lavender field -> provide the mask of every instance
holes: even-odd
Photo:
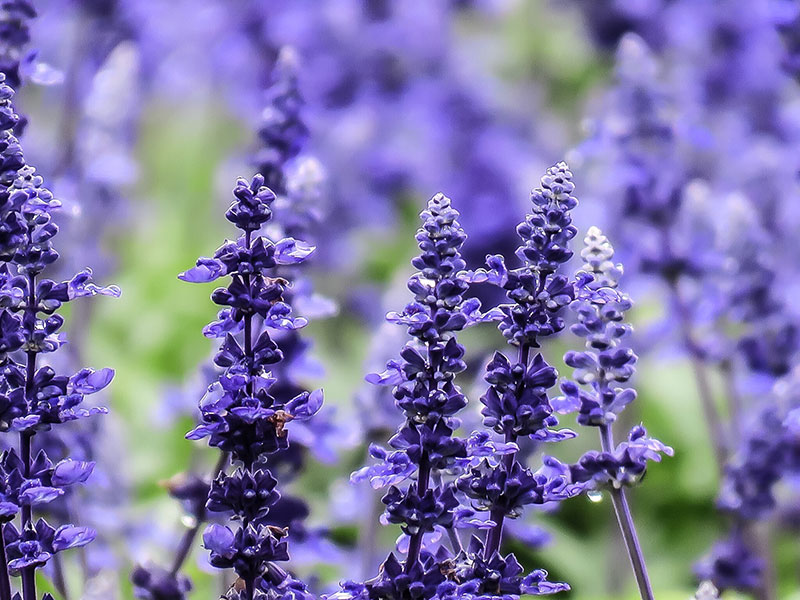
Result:
[[[515,600],[542,595],[580,600],[800,600],[800,121],[800,1],[786,0],[0,0],[0,600]]]

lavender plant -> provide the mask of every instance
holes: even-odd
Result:
[[[575,436],[570,430],[552,430],[558,423],[546,391],[556,385],[557,372],[540,353],[531,358],[531,350],[540,347],[542,339],[560,332],[566,326],[560,312],[574,298],[573,283],[557,270],[573,256],[568,245],[577,232],[571,221],[570,212],[578,203],[572,194],[575,188],[569,168],[562,162],[549,169],[531,195],[531,211],[516,230],[523,243],[515,252],[522,265],[516,269],[508,270],[502,256],[488,256],[489,270],[476,271],[471,278],[475,282],[488,281],[504,289],[511,303],[498,307],[499,329],[510,344],[518,348],[518,357],[513,361],[498,351],[487,367],[486,381],[491,385],[481,400],[484,426],[501,436],[508,450],[497,465],[484,461],[459,480],[459,488],[483,510],[487,510],[492,524],[486,540],[485,555],[488,559],[499,551],[506,517],[518,517],[526,505],[558,501],[580,493],[580,487],[569,485],[565,467],[549,456],[542,471],[534,473],[518,460],[516,442],[526,437],[542,442],[561,441]]]
[[[150,123],[153,105],[143,96],[120,111],[96,89],[86,100],[86,127],[76,127],[87,81],[104,59],[123,57],[133,76],[135,57],[110,51],[122,38],[142,41],[143,73],[160,99],[170,74],[197,98],[204,80],[234,90],[236,115],[253,108],[275,61],[253,162],[259,176],[238,182],[227,217],[241,233],[180,277],[195,283],[231,278],[211,296],[223,309],[204,333],[220,340],[192,439],[206,438],[220,452],[211,477],[178,477],[167,485],[191,518],[169,566],[135,569],[136,593],[153,600],[183,600],[191,587],[183,568],[205,523],[204,543],[225,584],[238,576],[225,598],[309,600],[331,579],[326,567],[300,582],[298,553],[319,561],[320,547],[332,548],[327,530],[308,525],[312,500],[303,477],[325,479],[310,459],[343,462],[331,441],[344,433],[321,410],[321,392],[309,389],[309,340],[297,332],[308,319],[332,308],[314,293],[305,263],[315,245],[331,244],[324,263],[343,268],[327,281],[349,298],[364,262],[383,261],[384,246],[349,234],[354,228],[398,225],[407,196],[424,187],[440,187],[466,199],[462,217],[441,194],[430,200],[417,236],[420,251],[409,286],[415,300],[388,319],[407,328],[410,339],[384,372],[367,377],[391,393],[387,414],[385,396],[363,397],[345,424],[351,437],[378,442],[401,422],[387,449],[370,447],[375,462],[352,475],[386,491],[383,520],[403,533],[373,579],[345,583],[332,599],[479,600],[558,592],[568,588],[522,566],[537,548],[521,546],[513,527],[525,510],[603,489],[611,498],[642,598],[654,596],[625,489],[641,482],[649,462],[672,452],[637,425],[620,444],[612,429],[637,395],[628,385],[638,361],[628,340],[630,299],[617,287],[622,270],[605,235],[590,228],[582,271],[574,278],[564,274],[575,234],[572,172],[563,162],[549,169],[522,225],[515,269],[500,255],[489,256],[487,269],[467,271],[469,257],[517,245],[505,232],[516,219],[515,186],[531,158],[571,125],[563,122],[541,137],[530,125],[530,104],[518,113],[494,92],[520,86],[518,64],[487,51],[471,64],[461,56],[496,40],[472,7],[492,5],[498,31],[529,11],[529,3],[481,2],[298,1],[280,7],[244,0],[157,0],[95,0],[81,3],[76,59],[81,77],[68,80],[63,170],[55,188],[63,199],[69,183],[86,214],[76,219],[79,244],[57,263],[51,246],[57,202],[24,160],[15,136],[22,122],[10,106],[10,88],[0,87],[0,430],[10,431],[0,465],[0,600],[13,597],[12,575],[20,574],[23,600],[35,600],[35,569],[46,569],[59,596],[69,592],[57,552],[90,541],[88,528],[47,525],[66,522],[68,486],[83,481],[92,469],[94,429],[84,428],[77,437],[53,435],[51,425],[105,410],[80,401],[112,378],[109,369],[63,377],[61,303],[86,295],[118,293],[90,283],[88,271],[66,278],[109,220],[108,203],[130,167],[128,121],[140,107]],[[726,516],[724,537],[699,566],[698,600],[737,590],[771,600],[785,591],[771,588],[769,550],[761,534],[796,505],[800,408],[786,389],[795,389],[800,330],[793,306],[796,249],[797,89],[780,67],[796,71],[793,34],[796,6],[764,0],[654,0],[636,3],[602,0],[580,3],[602,48],[620,44],[612,105],[583,149],[612,163],[597,193],[635,285],[656,282],[669,301],[666,321],[693,367],[721,477],[718,507]],[[0,1],[0,68],[15,85],[34,77],[28,21],[35,13],[29,0]],[[471,417],[463,386],[481,359],[467,356],[462,331],[478,323],[496,322],[514,352],[497,351],[486,366],[484,391]],[[598,429],[601,445],[570,466],[538,451],[576,434],[559,428],[557,412],[576,412],[579,425]],[[587,347],[564,357],[574,373],[553,399],[558,374],[540,352],[565,329],[568,304]],[[315,141],[331,171],[331,218],[321,228],[320,183],[326,174],[306,154],[310,122],[327,134]],[[339,536],[364,543],[351,551],[373,573],[382,552],[375,529],[334,525]],[[739,195],[751,196],[753,210],[744,229],[722,244],[724,221]],[[487,282],[509,300],[485,313],[471,295],[485,295]],[[394,339],[378,329],[367,362],[382,361]],[[188,60],[213,54],[213,78],[185,68]],[[297,43],[311,66],[299,73],[285,42]],[[389,258],[374,279],[390,278],[397,264]],[[184,31],[176,32],[171,19],[191,14]],[[80,313],[71,313],[79,336],[87,330]],[[777,52],[778,23],[789,47]],[[525,67],[527,43],[513,41]],[[313,107],[305,114],[300,78]],[[336,325],[321,332],[338,342]],[[82,344],[71,345],[78,365]],[[57,26],[41,28],[57,39]],[[129,96],[126,82],[114,93]],[[722,389],[731,402],[717,403]]]
[[[457,341],[456,332],[485,319],[477,300],[463,298],[469,286],[463,271],[465,264],[459,253],[466,236],[458,221],[458,214],[447,197],[439,193],[429,201],[427,210],[422,212],[423,226],[416,235],[421,254],[411,262],[419,271],[410,278],[408,286],[416,298],[399,313],[389,313],[386,320],[406,326],[412,338],[401,352],[401,360],[390,360],[384,373],[370,375],[367,379],[374,384],[394,385],[393,394],[397,408],[403,411],[405,420],[391,440],[392,453],[373,445],[369,452],[381,462],[354,475],[354,479],[370,478],[374,487],[390,487],[382,501],[386,506],[384,522],[399,524],[407,539],[407,556],[402,563],[392,552],[381,567],[379,575],[363,584],[347,584],[344,591],[351,597],[378,598],[405,598],[411,588],[419,598],[448,597],[457,591],[448,584],[449,577],[437,563],[446,560],[456,568],[452,554],[443,546],[438,547],[432,536],[436,530],[447,531],[455,552],[463,552],[455,527],[471,512],[460,509],[456,485],[442,476],[467,457],[469,442],[453,435],[458,423],[455,416],[466,404],[466,399],[455,381],[455,376],[466,368],[463,347]],[[510,564],[508,576],[517,575]]]
[[[466,266],[459,253],[466,237],[449,198],[439,194],[432,198],[421,215],[423,226],[416,235],[421,254],[411,262],[419,271],[409,279],[408,286],[415,299],[400,312],[388,313],[387,320],[407,327],[411,340],[403,347],[400,360],[389,361],[386,372],[367,376],[370,383],[393,386],[394,403],[406,419],[391,439],[392,453],[374,444],[369,452],[381,462],[362,471],[361,475],[371,478],[376,487],[390,487],[382,500],[385,505],[384,522],[399,524],[408,539],[407,557],[401,562],[392,552],[383,564],[378,577],[358,586],[352,585],[346,590],[353,596],[373,598],[404,598],[411,586],[420,597],[432,597],[438,584],[444,581],[433,553],[423,548],[425,536],[432,534],[437,527],[454,530],[459,503],[453,483],[440,480],[440,474],[453,466],[456,460],[467,456],[465,441],[453,435],[457,424],[455,416],[466,404],[466,399],[455,382],[455,376],[465,369],[464,350],[455,337],[456,333],[481,319],[479,302],[463,298],[469,284],[461,273]]]
[[[275,217],[269,232],[271,239],[296,238],[316,245],[322,213],[320,206],[320,179],[311,176],[310,181],[302,182],[307,170],[322,169],[315,159],[307,154],[309,131],[302,114],[304,102],[298,82],[299,58],[293,48],[287,47],[281,49],[273,74],[273,81],[267,92],[267,103],[258,132],[260,146],[255,153],[254,161],[267,186],[276,193],[274,207]],[[304,473],[310,456],[329,464],[337,459],[337,443],[334,439],[339,433],[330,411],[323,408],[313,420],[295,424],[293,444],[269,456],[266,463],[273,471],[279,472],[284,486]],[[303,381],[319,375],[320,368],[311,354],[311,342],[301,337],[297,329],[278,331],[273,337],[283,355],[283,360],[272,368],[278,382],[271,393],[279,398],[290,399],[308,390]],[[272,509],[268,524],[289,529],[295,556],[302,551],[306,562],[327,559],[332,548],[324,529],[311,527],[305,522],[311,511],[303,498],[285,493]],[[290,283],[283,300],[305,319],[317,319],[327,317],[336,312],[336,305],[315,292],[313,283],[305,268],[309,266],[308,261],[276,267],[276,274]]]
[[[623,266],[613,263],[614,249],[599,229],[591,227],[585,239],[586,246],[581,253],[585,267],[577,273],[576,298],[570,306],[577,316],[577,323],[571,328],[574,333],[586,339],[586,351],[568,352],[564,358],[567,365],[575,369],[574,380],[562,381],[561,388],[564,395],[556,405],[562,412],[577,411],[580,425],[599,428],[601,451],[589,451],[570,469],[573,482],[591,482],[591,486],[609,491],[642,600],[650,600],[654,597],[640,543],[624,488],[638,484],[645,472],[648,460],[660,461],[661,454],[672,455],[673,449],[650,437],[640,424],[631,430],[625,442],[617,444],[614,439],[612,426],[624,408],[636,398],[635,389],[615,386],[628,382],[634,373],[637,357],[624,341],[631,331],[631,326],[624,322],[625,312],[631,308],[631,300],[617,289]]]
[[[706,304],[701,294],[719,262],[719,256],[712,240],[713,230],[706,214],[694,208],[689,191],[692,165],[683,151],[688,148],[684,133],[674,116],[676,99],[659,75],[661,64],[650,48],[637,36],[630,34],[621,39],[617,54],[617,83],[611,93],[607,116],[597,124],[594,141],[587,146],[587,155],[603,156],[605,182],[599,187],[603,196],[622,200],[605,212],[612,233],[621,240],[624,259],[635,271],[664,288],[667,293],[668,320],[677,332],[677,343],[690,361],[704,419],[719,473],[723,473],[729,450],[729,431],[715,397],[710,373],[719,361],[708,339],[698,333],[699,312]]]
[[[264,189],[270,191],[264,202],[270,216],[252,228],[252,232],[263,232],[268,243],[286,244],[291,235],[311,237],[318,218],[314,206],[301,205],[309,191],[294,192],[290,168],[305,146],[308,130],[301,118],[300,109],[303,103],[297,84],[297,60],[292,49],[286,48],[277,66],[259,132],[260,147],[254,155]],[[270,277],[282,286],[279,297],[273,298],[287,310],[300,308],[304,316],[291,319],[276,329],[266,342],[275,346],[270,352],[271,381],[269,391],[278,406],[314,392],[305,389],[302,382],[313,362],[308,355],[310,343],[298,335],[297,328],[305,324],[308,317],[324,316],[331,308],[331,303],[313,293],[313,286],[297,269],[313,248],[304,244],[297,244],[297,259],[272,264]],[[210,516],[212,487],[199,475],[185,474],[177,477],[170,484],[170,494],[182,503],[191,517],[191,525],[185,532],[169,571],[153,566],[137,568],[132,576],[144,594],[155,596],[168,590],[180,596],[189,589],[188,580],[179,574],[203,522]],[[328,415],[318,415],[312,427],[298,421],[293,426],[295,437],[293,444],[277,447],[259,459],[264,472],[278,474],[285,487],[303,471],[309,453],[329,462],[336,456],[330,439],[335,431]],[[258,519],[261,525],[291,531],[290,540],[297,551],[302,546],[306,555],[318,558],[322,549],[330,549],[323,530],[308,527],[305,523],[310,511],[305,501],[300,497],[278,493]],[[223,452],[211,478],[220,481],[228,460],[228,454]],[[218,329],[212,325],[205,331],[208,336],[224,337],[229,330],[224,327]],[[214,360],[216,368],[232,368],[231,357],[221,359],[219,353]],[[203,368],[204,377],[218,378],[215,368]],[[197,274],[188,272],[180,278],[195,281]],[[254,312],[251,327],[258,327],[260,316]],[[254,261],[269,265],[269,260],[260,256]]]
[[[120,292],[116,286],[100,287],[93,283],[90,269],[83,270],[67,281],[56,282],[42,274],[60,258],[53,246],[53,238],[59,232],[52,215],[61,204],[44,185],[43,178],[25,162],[21,146],[12,131],[20,120],[11,103],[14,92],[3,77],[0,81],[0,137],[0,178],[6,187],[0,195],[2,230],[0,289],[3,328],[2,429],[9,433],[19,433],[19,446],[5,450],[0,461],[2,468],[3,524],[0,539],[0,598],[9,599],[12,595],[10,575],[20,576],[23,599],[36,599],[35,571],[44,566],[60,551],[89,544],[96,535],[92,529],[68,524],[54,527],[43,519],[34,520],[34,506],[38,510],[64,494],[69,486],[87,481],[95,463],[67,458],[54,463],[43,449],[35,452],[37,435],[70,421],[106,412],[106,408],[81,406],[85,396],[99,391],[110,383],[114,373],[111,369],[82,369],[71,376],[57,374],[53,367],[43,362],[43,357],[60,349],[65,342],[61,329],[64,319],[57,312],[62,305],[77,298],[98,295],[118,296]],[[12,523],[18,513],[19,528]]]
[[[556,373],[539,355],[528,365],[530,347],[537,347],[539,337],[564,328],[556,313],[571,299],[571,284],[554,270],[571,256],[566,246],[575,233],[567,213],[575,204],[571,174],[563,163],[552,168],[532,196],[533,211],[518,229],[523,244],[517,253],[525,266],[508,273],[501,257],[490,257],[491,270],[468,274],[459,252],[465,238],[448,198],[437,194],[422,214],[425,224],[416,236],[423,254],[412,263],[421,270],[408,282],[417,299],[401,313],[389,313],[388,320],[406,324],[417,341],[409,343],[401,353],[402,361],[390,361],[386,373],[368,378],[375,383],[393,383],[396,403],[406,414],[406,421],[391,441],[395,453],[374,446],[371,453],[383,462],[358,472],[355,478],[368,477],[378,486],[392,485],[384,498],[387,522],[399,523],[410,541],[404,566],[391,553],[376,579],[344,588],[350,597],[401,598],[410,585],[423,598],[517,597],[521,594],[546,594],[568,589],[565,584],[550,583],[542,569],[526,574],[514,556],[499,553],[505,517],[517,517],[525,506],[563,499],[579,493],[581,487],[569,485],[567,467],[552,458],[536,474],[516,460],[517,438],[525,436],[551,441],[569,438],[572,432],[550,430],[557,423],[545,391],[556,383]],[[522,363],[514,366],[499,352],[490,364],[487,379],[492,386],[482,400],[485,425],[505,437],[495,442],[487,432],[475,431],[466,441],[453,436],[455,413],[466,405],[466,399],[453,382],[454,376],[465,369],[463,348],[455,340],[454,332],[474,323],[499,319],[505,336],[520,347]],[[514,303],[481,315],[478,301],[463,299],[471,281],[491,281],[503,286]],[[485,543],[476,536],[463,548],[456,528],[474,526],[488,531]],[[471,510],[460,505],[457,492],[472,500],[475,510],[489,512],[488,520],[473,519]],[[452,550],[424,537],[439,527],[448,533]],[[454,470],[463,474],[454,482],[446,481],[441,473]],[[402,490],[394,485],[416,475],[416,481]]]
[[[234,570],[243,584],[230,589],[229,597],[269,597],[286,584],[287,574],[273,563],[288,560],[287,530],[269,525],[268,515],[281,496],[276,490],[277,482],[266,465],[266,456],[288,447],[289,422],[309,419],[322,405],[322,391],[302,392],[290,400],[274,394],[272,389],[278,382],[271,372],[284,357],[269,330],[292,330],[306,325],[306,319],[294,316],[283,298],[288,282],[274,275],[277,265],[301,263],[314,248],[288,237],[275,243],[255,233],[273,217],[271,207],[276,195],[265,185],[263,175],[256,175],[250,182],[240,179],[234,191],[235,198],[225,217],[244,232],[237,241],[225,243],[212,258],[200,258],[196,266],[181,275],[182,280],[198,283],[213,281],[223,276],[231,276],[228,288],[218,288],[211,297],[215,303],[226,307],[203,332],[209,337],[224,338],[214,362],[224,370],[200,403],[202,422],[186,436],[190,439],[209,438],[209,445],[219,448],[238,467],[231,473],[221,472],[212,484],[207,503],[208,511],[230,512],[237,528],[211,523],[202,537],[215,567]],[[149,583],[143,574],[140,581]],[[242,343],[235,338],[241,333]]]

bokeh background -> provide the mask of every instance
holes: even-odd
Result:
[[[99,428],[104,456],[99,484],[109,494],[77,511],[94,510],[113,533],[96,560],[100,568],[88,591],[107,597],[133,597],[127,574],[136,560],[167,561],[183,528],[181,507],[167,495],[163,482],[184,470],[209,471],[217,452],[185,438],[204,386],[200,370],[214,350],[200,331],[216,314],[207,289],[180,282],[176,276],[235,232],[222,217],[236,176],[253,174],[274,65],[282,46],[293,46],[309,139],[296,164],[298,185],[308,185],[319,214],[316,257],[308,273],[317,290],[339,306],[335,315],[313,321],[305,330],[321,369],[307,384],[324,388],[327,404],[335,409],[334,462],[309,455],[307,469],[291,488],[312,502],[311,522],[328,527],[340,553],[326,564],[299,565],[299,571],[319,577],[323,588],[348,574],[364,506],[353,505],[346,478],[366,460],[358,396],[365,393],[364,375],[400,348],[403,336],[380,327],[383,313],[404,305],[418,213],[432,193],[444,191],[463,214],[471,266],[481,266],[484,254],[513,250],[530,191],[547,166],[566,158],[575,172],[578,226],[609,225],[620,205],[611,182],[628,176],[616,168],[598,131],[623,131],[632,108],[614,103],[614,87],[626,78],[649,82],[675,100],[667,116],[685,125],[684,137],[695,144],[684,160],[702,165],[702,212],[711,214],[737,190],[745,195],[766,169],[780,194],[775,203],[795,201],[793,116],[782,122],[780,136],[759,125],[743,125],[777,106],[791,116],[799,100],[777,24],[789,18],[771,3],[649,0],[613,1],[482,0],[455,2],[204,0],[41,0],[31,28],[29,77],[19,94],[19,107],[29,118],[26,151],[64,201],[62,251],[69,262],[91,264],[102,281],[121,285],[121,299],[93,301],[86,314],[72,314],[71,336],[87,364],[114,367],[118,374],[106,399],[112,411]],[[638,274],[635,260],[623,282],[634,298],[641,364],[635,381],[641,396],[624,417],[630,425],[642,419],[652,434],[675,448],[675,456],[651,468],[632,502],[658,599],[687,599],[697,588],[692,566],[725,530],[725,520],[714,508],[720,481],[687,355],[673,339],[667,289]],[[550,537],[540,548],[513,541],[511,547],[526,565],[542,567],[574,588],[566,597],[590,600],[637,597],[608,499],[583,497],[526,517]],[[788,521],[771,529],[780,598],[796,597],[800,546]],[[503,338],[488,324],[463,335],[474,368],[461,382],[475,402],[483,389],[479,369]],[[220,584],[198,547],[188,567],[198,599],[216,596]],[[698,98],[690,83],[713,75],[720,78],[718,105]],[[589,435],[548,450],[568,461],[593,446]],[[578,341],[566,334],[543,349],[554,365]],[[610,231],[628,241],[648,233],[639,223],[619,219]],[[376,567],[398,532],[384,527]],[[745,182],[743,149],[760,146]],[[712,389],[721,397],[726,381],[711,373]],[[698,233],[695,248],[713,247],[712,238]],[[620,240],[622,260],[637,255]]]

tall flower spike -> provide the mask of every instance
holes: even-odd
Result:
[[[262,114],[262,122],[258,132],[259,139],[262,145],[255,157],[257,170],[264,176],[266,185],[280,196],[287,193],[287,179],[286,166],[289,161],[297,157],[303,149],[309,136],[309,131],[301,116],[301,110],[304,102],[299,90],[297,70],[298,55],[290,46],[281,49],[273,74],[274,82],[268,92],[268,103]]]
[[[86,481],[95,463],[66,459],[54,464],[43,449],[34,455],[34,438],[36,434],[73,420],[106,412],[105,408],[81,406],[85,396],[100,391],[110,383],[114,373],[112,369],[82,369],[72,376],[58,374],[52,366],[40,364],[40,355],[56,352],[65,342],[60,330],[65,320],[56,312],[64,303],[86,296],[102,295],[119,296],[116,286],[100,287],[93,283],[88,268],[66,281],[58,282],[42,276],[42,272],[60,258],[53,246],[53,239],[59,230],[52,217],[61,204],[44,185],[43,178],[25,163],[20,145],[12,131],[19,121],[11,103],[13,91],[0,74],[0,179],[7,186],[0,194],[0,321],[2,325],[0,397],[2,401],[1,430],[19,433],[19,451],[5,450],[1,459],[0,485],[4,499],[0,543],[0,600],[9,600],[11,596],[9,575],[21,575],[24,600],[36,600],[35,570],[44,566],[56,553],[91,542],[95,535],[92,529],[70,525],[52,527],[43,519],[34,522],[32,509],[51,502],[65,493],[65,488]],[[11,523],[16,514],[20,514],[20,528]]]
[[[199,258],[196,266],[180,275],[181,279],[192,282],[212,281],[224,276],[232,278],[227,287],[216,289],[212,295],[213,302],[224,307],[217,320],[205,329],[206,336],[223,339],[214,361],[223,370],[200,402],[201,423],[186,436],[190,439],[210,438],[208,443],[230,456],[237,468],[231,473],[221,472],[212,484],[206,505],[210,512],[231,512],[235,527],[212,523],[204,532],[203,541],[211,556],[211,564],[220,569],[233,569],[242,581],[241,592],[235,585],[227,596],[243,600],[268,597],[287,585],[304,586],[293,580],[274,563],[288,560],[287,530],[270,524],[270,517],[281,496],[276,489],[277,481],[268,468],[268,456],[288,448],[291,423],[310,419],[322,405],[322,391],[302,391],[291,399],[276,393],[278,382],[272,371],[284,356],[269,330],[293,330],[305,325],[306,319],[294,316],[284,298],[288,282],[277,275],[277,266],[302,262],[314,249],[289,237],[276,242],[254,233],[272,218],[272,204],[276,195],[264,185],[264,177],[258,174],[249,182],[240,178],[234,190],[235,199],[226,213],[226,218],[244,232],[236,242],[227,242],[210,258]]]
[[[489,513],[487,543],[471,545],[473,556],[479,549],[480,561],[496,566],[486,571],[476,570],[470,584],[480,590],[490,589],[493,572],[502,565],[508,568],[517,561],[512,554],[504,558],[500,553],[506,519],[519,517],[527,506],[561,500],[579,494],[582,487],[570,484],[568,467],[547,456],[544,466],[535,472],[522,463],[517,442],[526,436],[538,441],[552,442],[575,437],[572,431],[551,429],[558,424],[547,392],[557,383],[557,373],[539,353],[531,358],[531,350],[540,346],[542,338],[558,333],[565,327],[559,312],[574,298],[573,283],[556,271],[572,257],[570,243],[576,232],[571,223],[570,211],[577,205],[571,171],[563,161],[549,168],[531,195],[531,210],[516,230],[522,242],[515,254],[522,265],[509,271],[502,256],[491,256],[486,259],[490,269],[477,271],[469,276],[473,282],[488,282],[503,287],[510,302],[494,310],[491,315],[500,320],[499,328],[510,344],[518,347],[517,358],[511,359],[498,351],[487,366],[486,381],[491,385],[481,400],[484,426],[502,437],[502,442],[491,442],[498,448],[503,448],[502,456],[476,457],[470,469],[459,478],[458,487],[472,502],[475,509]],[[544,594],[569,589],[566,584],[545,582],[543,572],[537,572],[542,584],[527,590],[524,584],[525,578],[520,568],[513,568],[507,584],[514,593]],[[468,554],[458,557],[465,560],[476,560]]]
[[[374,487],[390,486],[384,498],[386,522],[399,524],[408,541],[408,553],[403,565],[392,553],[384,562],[378,576],[364,585],[345,589],[348,595],[362,594],[370,598],[403,599],[409,586],[418,591],[419,598],[432,598],[438,585],[446,580],[438,563],[446,549],[442,547],[436,555],[424,544],[424,538],[438,528],[453,532],[459,506],[455,486],[443,476],[466,454],[465,441],[452,435],[459,422],[454,417],[466,404],[466,399],[455,382],[456,375],[465,369],[464,349],[456,340],[456,333],[483,319],[478,301],[463,298],[469,286],[463,274],[465,265],[460,252],[466,236],[458,220],[459,215],[447,197],[437,193],[421,214],[423,224],[416,234],[420,255],[411,262],[418,271],[409,278],[408,287],[415,297],[401,312],[390,312],[387,321],[406,326],[411,339],[400,352],[400,359],[388,361],[386,372],[367,376],[369,383],[392,385],[396,407],[405,414],[405,420],[391,440],[392,453],[373,445],[370,454],[382,462],[357,472],[353,477],[370,479]]]
[[[579,411],[578,422],[586,426],[604,426],[614,422],[617,416],[637,395],[632,388],[613,387],[619,383],[626,383],[633,374],[637,358],[632,349],[622,343],[631,331],[631,326],[623,321],[625,313],[632,305],[629,298],[617,291],[618,280],[622,273],[622,265],[612,263],[614,252],[608,240],[597,227],[591,227],[587,233],[581,255],[585,268],[577,274],[577,297],[571,306],[577,318],[577,323],[571,327],[572,332],[586,339],[586,351],[570,351],[565,356],[566,364],[575,369],[573,381],[564,381],[561,386],[564,393],[559,406],[563,409]],[[588,391],[581,388],[582,383],[591,386]]]
[[[303,149],[308,133],[304,126],[290,127],[285,122],[299,119],[299,109],[302,104],[297,85],[293,52],[287,48],[283,53],[275,74],[273,86],[268,90],[269,103],[264,112],[264,128],[258,133],[263,146],[255,156],[264,185],[270,189],[263,197],[269,219],[257,218],[260,230],[284,258],[269,270],[269,278],[284,281],[281,302],[304,317],[293,317],[295,325],[303,325],[305,318],[329,316],[336,308],[331,302],[315,294],[311,282],[303,276],[304,260],[313,250],[310,245],[294,241],[291,236],[313,240],[318,217],[312,191],[305,189],[295,195],[292,162]],[[181,476],[170,489],[171,496],[182,501],[192,518],[192,524],[184,533],[169,572],[154,566],[139,567],[132,577],[144,596],[159,597],[160,589],[184,590],[185,586],[179,573],[189,554],[193,540],[202,527],[209,510],[220,511],[231,498],[222,493],[223,471],[227,465],[227,453],[223,453],[211,477]],[[275,382],[270,389],[270,394],[279,406],[308,391],[303,383],[307,376],[318,376],[318,367],[309,355],[310,342],[302,338],[297,328],[275,329],[263,347],[256,344],[253,354],[266,360],[269,353],[277,360],[270,363],[271,377]],[[265,472],[279,473],[283,489],[303,472],[309,455],[328,463],[336,456],[333,440],[336,432],[331,422],[329,414],[319,413],[314,420],[293,421],[293,444],[265,456],[261,463]],[[266,526],[288,530],[287,540],[293,549],[295,563],[304,558],[317,562],[328,559],[335,549],[322,528],[311,528],[305,522],[311,511],[305,501],[282,490],[271,505],[260,507],[260,520]],[[227,341],[215,359],[216,368],[229,368],[235,363],[243,350]],[[199,281],[208,280],[217,275],[221,268],[210,259],[202,259],[195,270],[184,277]],[[237,336],[244,325],[219,322],[206,328],[207,335],[223,337],[232,332]],[[223,253],[226,261],[238,262],[236,245],[230,245]],[[215,378],[213,365],[202,368],[204,382]],[[255,240],[251,246],[260,257],[264,252],[264,241]],[[242,482],[265,481],[265,477],[247,475]],[[228,214],[239,223],[238,208],[234,207]],[[241,220],[241,229],[251,228]]]
[[[267,92],[268,103],[262,114],[262,123],[258,133],[261,146],[255,158],[259,173],[264,177],[266,185],[277,194],[273,205],[274,217],[266,226],[271,238],[297,237],[312,243],[318,234],[319,214],[319,180],[310,184],[310,189],[296,190],[297,176],[295,169],[308,141],[309,132],[302,118],[301,110],[304,103],[298,84],[298,57],[290,46],[281,50],[273,72],[273,82]],[[268,456],[266,463],[269,468],[281,473],[283,487],[303,473],[309,455],[326,462],[335,460],[336,450],[333,438],[337,432],[332,420],[333,408],[323,409],[313,420],[295,424],[293,445]],[[270,392],[277,398],[287,401],[306,390],[303,382],[309,372],[319,368],[310,354],[311,345],[297,329],[276,331],[273,337],[284,359],[273,366],[273,374],[278,381]],[[272,509],[266,521],[269,525],[288,529],[295,554],[303,554],[315,561],[322,559],[321,554],[332,549],[332,544],[323,538],[324,530],[311,528],[305,522],[311,510],[301,497],[283,493]],[[304,262],[278,266],[274,274],[290,283],[284,296],[286,303],[305,318],[328,317],[336,311],[336,306],[329,300],[315,293],[312,281],[303,273],[309,263]],[[302,161],[307,165],[316,165],[314,158],[303,156]]]
[[[571,331],[585,339],[586,351],[568,352],[564,358],[567,365],[574,368],[574,381],[564,381],[561,386],[564,395],[555,405],[563,412],[578,411],[578,423],[599,428],[602,451],[588,451],[571,470],[571,481],[609,490],[642,600],[653,600],[653,595],[648,574],[624,488],[636,484],[644,474],[648,460],[660,461],[662,454],[672,455],[672,449],[655,439],[647,437],[645,429],[640,425],[632,429],[626,442],[615,445],[611,426],[618,415],[636,396],[631,388],[613,387],[618,383],[626,383],[633,375],[636,356],[623,340],[631,333],[631,326],[624,322],[625,312],[632,306],[629,298],[618,290],[618,281],[622,273],[622,265],[613,263],[614,249],[598,228],[591,226],[585,238],[585,247],[581,254],[585,266],[577,273],[576,298],[570,306],[578,318]]]
[[[503,287],[511,303],[502,305],[492,315],[500,319],[499,328],[511,345],[529,348],[539,348],[539,338],[557,333],[564,328],[564,321],[558,314],[574,297],[572,285],[567,277],[557,273],[558,268],[573,256],[569,246],[576,233],[569,213],[578,203],[572,194],[575,188],[570,170],[563,161],[547,169],[540,186],[531,193],[531,209],[523,222],[518,225],[517,232],[522,242],[515,254],[523,266],[509,271],[501,255],[487,256],[488,270],[480,269],[469,275],[472,283],[490,283]]]

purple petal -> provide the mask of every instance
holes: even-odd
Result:
[[[52,545],[55,552],[71,548],[84,546],[94,540],[96,536],[96,532],[92,529],[87,527],[79,527],[71,525],[67,525],[59,527],[55,534]]]
[[[45,504],[51,502],[60,496],[64,494],[63,490],[57,488],[45,486],[34,486],[26,489],[19,494],[19,498],[22,504],[31,506]]]
[[[301,241],[296,240],[292,238],[284,238],[275,244],[275,250],[274,259],[278,264],[287,265],[299,263],[306,259],[308,256],[314,252],[315,247]]]
[[[230,558],[235,552],[234,543],[235,537],[232,531],[227,527],[217,524],[211,524],[206,529],[203,535],[203,542],[205,547],[216,554]]]
[[[72,391],[82,394],[91,394],[99,391],[109,385],[113,378],[115,373],[114,369],[108,368],[104,368],[97,370],[86,368],[80,371],[71,378],[70,383]]]
[[[178,275],[178,278],[184,281],[192,283],[205,283],[213,281],[227,274],[227,270],[225,266],[221,261],[211,258],[202,258],[197,261],[197,265]]]
[[[121,291],[119,287],[114,285],[104,287],[96,285],[92,280],[92,271],[89,269],[85,269],[74,276],[68,283],[68,295],[70,299],[89,296],[102,295],[116,297],[121,296]]]
[[[323,393],[321,389],[318,389],[306,394],[301,394],[289,401],[286,405],[286,411],[296,419],[301,420],[308,419],[319,411],[323,403]]]
[[[52,478],[52,483],[57,486],[66,486],[85,482],[91,474],[96,463],[92,461],[80,461],[68,459],[60,462],[54,467]]]

